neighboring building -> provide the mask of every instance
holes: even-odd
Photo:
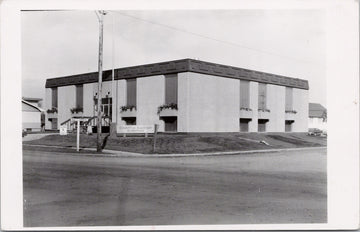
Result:
[[[27,101],[23,100],[22,101],[22,129],[26,131],[41,131],[42,129],[42,115],[44,115],[43,110],[44,112],[44,110],[37,106]]]
[[[309,103],[309,112],[308,127],[310,128],[314,128],[327,131],[326,130],[327,128],[327,115],[326,108],[321,105],[322,104],[316,103]]]
[[[306,132],[308,128],[307,116],[308,112],[308,81],[234,67],[188,59],[116,69],[114,80],[112,82],[111,70],[103,71],[103,87],[101,99],[103,114],[111,117],[112,121],[120,124],[147,125],[159,124],[159,131],[196,132],[282,132],[286,131],[301,132]],[[95,116],[96,111],[98,72],[47,79],[46,84],[46,97],[45,106],[48,111],[46,123],[46,129],[58,129],[61,123],[76,115],[80,115],[88,117]]]
[[[33,105],[40,107],[42,107],[42,100],[44,99],[40,98],[24,97],[22,99],[29,103],[31,103]]]

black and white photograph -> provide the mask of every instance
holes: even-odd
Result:
[[[20,156],[21,168],[22,228],[82,228],[146,226],[142,229],[169,228],[193,228],[197,226],[242,225],[325,225],[330,223],[329,201],[331,154],[329,138],[338,136],[331,126],[331,105],[328,86],[334,82],[328,69],[330,36],[329,27],[329,11],[326,7],[200,8],[142,8],[98,7],[94,9],[26,7],[18,12],[20,55],[18,103],[21,109],[17,128],[21,129]],[[358,116],[358,102],[355,98],[353,114]],[[343,146],[344,157],[354,151]],[[354,119],[349,115],[348,122]]]

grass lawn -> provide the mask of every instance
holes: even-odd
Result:
[[[188,134],[158,134],[155,153],[163,154],[174,153],[192,153],[213,152],[230,151],[253,150],[277,148],[315,147],[322,146],[326,146],[326,138],[312,136],[308,136],[307,133],[190,133]],[[106,144],[105,149],[124,151],[148,154],[153,153],[153,137],[108,137]],[[76,146],[76,134],[70,134],[66,136],[55,135],[49,135],[38,140],[26,141],[22,142],[26,144],[59,146],[71,148]],[[80,143],[80,147],[92,148],[96,148],[96,134],[90,135],[81,134]],[[260,143],[261,140],[266,141],[269,145]]]

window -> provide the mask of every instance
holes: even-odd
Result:
[[[103,115],[106,116],[111,116],[112,114],[112,98],[102,98],[102,106],[101,104]]]
[[[177,74],[172,74],[174,75],[166,75],[165,78],[165,104],[169,104],[173,103],[177,104],[178,92],[178,79]]]
[[[266,84],[260,83],[259,82],[258,91],[258,109],[265,110],[266,108],[266,97],[267,93],[266,88]]]
[[[240,108],[249,108],[250,103],[249,102],[250,94],[249,87],[250,81],[240,80]]]
[[[127,102],[127,106],[136,106],[136,95],[137,95],[136,91],[136,87],[137,83],[136,79],[129,79],[126,81],[127,85],[126,83],[127,92],[127,96],[126,100]]]
[[[292,125],[294,121],[292,120],[285,120],[285,132],[291,132],[292,130]]]
[[[58,89],[56,88],[51,88],[52,92],[52,108],[57,108],[58,106]]]
[[[122,120],[124,120],[127,126],[128,125],[136,125],[136,117],[123,117]]]
[[[266,130],[266,123],[269,121],[266,119],[259,119],[258,122],[258,132],[265,132]]]
[[[163,117],[162,120],[164,120],[165,126],[165,132],[176,132],[177,130],[177,117],[173,116],[169,117]]]
[[[249,122],[252,120],[250,119],[240,119],[240,132],[248,132],[249,130]]]
[[[101,105],[101,111],[103,114],[103,116],[112,116],[112,98],[110,98],[106,97],[108,98],[102,98]],[[94,109],[95,115],[97,112],[97,99],[94,99]]]
[[[288,111],[292,111],[293,109],[293,88],[287,87],[286,88],[285,103],[285,110]]]
[[[83,108],[83,85],[76,85],[76,107],[79,108]]]

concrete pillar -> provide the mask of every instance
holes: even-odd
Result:
[[[83,87],[83,115],[86,116],[91,117],[95,115],[94,112],[94,83],[90,83],[88,84],[84,84]]]
[[[46,88],[45,91],[45,102],[44,107],[45,111],[47,111],[47,110],[52,108],[52,92],[51,88]],[[48,116],[46,112],[45,112],[45,129],[51,129],[51,123],[48,119]]]
[[[253,115],[252,119],[249,123],[249,132],[257,132],[258,130],[258,82],[255,82],[251,81],[250,84],[250,109],[252,109]]]
[[[189,121],[190,93],[191,89],[189,85],[190,85],[189,79],[188,72],[183,72],[185,73],[179,73],[178,76],[178,118],[177,120],[178,132],[188,132],[189,130]]]
[[[76,89],[75,85],[70,85],[72,86],[68,86],[58,87],[58,128],[60,128],[60,124],[70,118],[71,118],[71,114],[70,109],[74,107],[75,107],[76,101]]]
[[[293,127],[293,131],[296,132],[307,132],[308,130],[308,112],[309,108],[308,103],[308,90],[294,88],[293,91],[293,109],[298,112],[295,115],[295,121]]]
[[[158,76],[154,76],[142,78],[137,78],[137,112],[136,110],[137,118],[136,123],[139,125],[150,125],[159,124],[159,131],[164,131],[164,126],[162,120],[160,120],[158,113],[157,115],[157,110],[159,106],[164,104],[165,100],[165,77],[162,75]]]
[[[270,114],[269,121],[267,124],[267,132],[284,132],[285,130],[285,87],[283,86],[274,85],[268,84],[267,87],[267,108],[270,110]]]

